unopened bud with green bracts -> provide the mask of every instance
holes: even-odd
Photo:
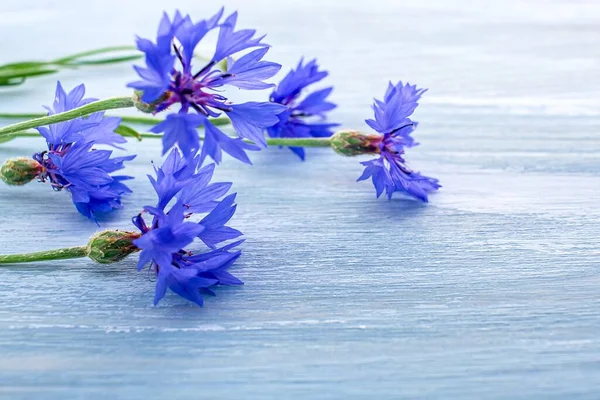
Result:
[[[8,159],[0,168],[0,177],[6,184],[10,185],[21,186],[35,179],[44,169],[42,165],[35,160],[23,157]]]
[[[364,154],[373,154],[380,153],[380,149],[379,144],[382,140],[382,136],[377,134],[367,134],[357,131],[350,130],[348,131],[340,131],[336,133],[331,137],[330,142],[331,147],[338,153],[345,156],[354,156]]]
[[[87,254],[89,258],[98,263],[105,264],[117,262],[125,258],[129,255],[140,250],[133,244],[133,240],[140,237],[140,233],[114,230],[106,230],[97,233],[90,238],[87,247]]]

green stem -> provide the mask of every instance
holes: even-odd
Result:
[[[96,101],[68,111],[47,116],[32,119],[0,128],[0,137],[6,136],[12,133],[17,132],[31,128],[57,123],[89,115],[97,112],[111,109],[126,108],[133,107],[135,103],[133,97],[129,96],[125,97],[117,97]]]
[[[63,69],[73,69],[85,66],[93,66],[108,65],[120,63],[129,62],[140,59],[144,56],[136,47],[128,45],[112,46],[85,51],[48,61],[28,61],[14,62],[0,65],[0,87],[5,86],[14,86],[22,84],[29,78],[56,73]],[[216,65],[223,70],[227,66],[222,61]],[[195,55],[196,57],[206,62],[209,62],[208,58]]]
[[[144,125],[155,125],[165,120],[164,119],[153,117],[124,116],[106,115],[109,116],[117,117],[121,118],[122,122],[129,123]],[[40,118],[45,116],[48,114],[38,113],[0,113],[0,119],[21,119]],[[216,118],[210,118],[211,123],[216,126],[221,126],[230,124],[230,120],[226,117],[220,117]]]
[[[88,250],[87,246],[77,246],[75,247],[71,247],[51,250],[20,254],[0,255],[0,264],[9,264],[42,261],[67,259],[80,258],[88,256]]]
[[[47,116],[47,114],[41,113],[0,113],[0,118],[5,119],[24,119],[37,118]]]
[[[0,86],[13,86],[23,84],[28,78],[56,73],[65,68],[75,68],[83,66],[106,65],[134,61],[144,56],[133,46],[112,46],[73,54],[68,56],[49,61],[26,61],[9,63],[0,65]]]
[[[111,53],[117,51],[137,51],[137,48],[134,46],[111,46],[82,52],[73,54],[72,55],[57,59],[49,62],[49,64],[57,64],[62,65],[67,64],[74,60],[85,57],[106,53]],[[141,55],[138,56],[141,57]]]
[[[267,138],[267,144],[270,146],[278,146],[301,147],[330,147],[330,138]]]
[[[302,147],[330,147],[330,138],[266,138],[268,146],[279,146]],[[6,136],[21,137],[41,137],[39,133],[33,132],[19,132],[17,133],[10,134]],[[163,135],[150,133],[140,133],[138,137],[146,139],[162,139]],[[253,143],[253,142],[245,139],[244,141],[248,143]],[[200,135],[200,140],[203,141],[204,137]]]
[[[145,125],[155,125],[165,120],[161,118],[151,117],[124,116],[117,116],[122,119],[122,122],[138,124]],[[220,117],[216,118],[209,118],[211,123],[216,126],[221,126],[230,124],[229,118],[225,117]],[[5,114],[0,114],[0,118],[4,118]]]

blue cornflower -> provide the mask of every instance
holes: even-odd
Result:
[[[425,202],[428,202],[428,194],[437,190],[440,186],[437,179],[424,176],[408,167],[404,158],[404,148],[417,145],[411,135],[418,124],[408,119],[418,105],[419,98],[427,90],[417,89],[415,85],[404,84],[400,81],[396,86],[390,82],[383,101],[376,100],[373,106],[375,119],[369,119],[365,122],[372,128],[383,135],[374,140],[371,145],[378,149],[381,157],[362,163],[366,168],[357,181],[371,178],[378,197],[385,191],[390,200],[394,192],[401,192]]]
[[[120,122],[120,118],[106,117],[100,112],[85,118],[81,118],[37,128],[40,134],[46,139],[49,150],[34,154],[33,158],[41,165],[38,179],[43,182],[49,182],[55,191],[59,191],[64,189],[71,193],[73,202],[77,210],[86,217],[94,219],[96,214],[110,211],[121,207],[121,196],[132,191],[122,182],[132,177],[126,176],[110,176],[111,173],[123,168],[123,162],[133,160],[135,155],[111,158],[112,150],[95,150],[94,145],[103,144],[115,147],[127,141],[122,137],[114,132]],[[88,98],[84,99],[85,89],[83,84],[76,87],[67,94],[58,81],[53,108],[46,107],[50,115],[70,110],[95,100]]]
[[[143,234],[133,242],[141,251],[138,264],[138,270],[143,269],[147,264],[156,277],[155,305],[163,298],[168,288],[188,300],[202,306],[203,302],[202,294],[214,294],[210,288],[217,285],[241,285],[241,281],[226,271],[240,255],[241,251],[230,251],[244,241],[240,240],[217,249],[218,244],[238,238],[242,233],[225,225],[235,213],[235,193],[224,197],[231,187],[231,183],[210,183],[214,169],[214,164],[200,168],[200,158],[196,157],[186,162],[177,149],[173,149],[161,167],[155,169],[157,178],[149,177],[158,197],[157,206],[145,206],[143,212],[133,218],[133,223]],[[192,243],[198,237],[211,251],[195,254],[183,249]],[[197,222],[190,221],[195,214],[207,214]],[[145,214],[151,215],[151,224],[146,223]]]
[[[315,59],[304,65],[302,58],[297,67],[289,72],[283,79],[269,97],[271,101],[286,106],[286,111],[279,115],[279,122],[266,130],[270,137],[296,138],[311,137],[330,137],[333,133],[332,129],[340,124],[333,123],[315,122],[315,118],[319,121],[325,120],[325,113],[337,107],[326,99],[332,91],[332,87],[319,90],[312,93],[300,100],[301,94],[306,87],[323,79],[329,74],[325,71],[319,71]],[[303,160],[305,159],[305,150],[301,147],[288,147]],[[308,122],[311,118],[314,122]]]
[[[177,10],[172,22],[165,13],[160,24],[156,42],[145,39],[137,39],[137,48],[145,54],[146,67],[134,67],[141,79],[128,85],[142,92],[141,101],[153,105],[155,114],[177,104],[181,105],[179,111],[168,115],[166,119],[150,131],[163,134],[163,155],[177,143],[187,159],[193,157],[201,147],[196,128],[204,126],[206,133],[201,158],[210,157],[218,164],[221,160],[222,151],[243,162],[250,163],[245,151],[255,151],[267,146],[263,130],[279,122],[278,114],[286,110],[284,106],[267,102],[252,102],[234,105],[221,93],[223,87],[228,85],[247,90],[257,90],[273,87],[263,81],[278,73],[281,66],[273,62],[261,61],[270,47],[262,42],[263,37],[253,38],[256,31],[247,29],[236,31],[237,11],[222,21],[223,8],[218,13],[209,19],[194,23],[188,15],[184,16]],[[213,29],[219,30],[215,53],[209,62],[199,69],[194,69],[192,63],[195,48],[205,35]],[[228,116],[239,138],[230,138],[209,121],[209,117],[217,117],[223,113]],[[253,48],[253,50],[234,61],[230,57],[239,52]],[[224,73],[217,67],[218,63],[227,58],[227,69]],[[245,143],[242,138],[251,140],[254,144]]]

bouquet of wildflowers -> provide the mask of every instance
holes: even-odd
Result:
[[[373,103],[373,118],[365,121],[373,132],[339,128],[341,123],[328,121],[327,114],[337,106],[329,100],[334,88],[310,89],[314,84],[324,81],[328,75],[315,61],[300,60],[276,85],[267,81],[280,71],[282,65],[265,59],[271,47],[252,29],[238,29],[238,12],[227,15],[221,10],[205,19],[195,20],[177,11],[171,16],[165,13],[160,20],[156,39],[136,38],[137,54],[90,61],[85,57],[130,49],[126,46],[99,49],[48,62],[14,64],[0,67],[0,85],[22,84],[26,78],[58,72],[61,68],[134,61],[139,80],[123,84],[134,91],[128,95],[100,100],[86,97],[84,84],[66,91],[58,82],[52,106],[46,107],[48,113],[0,128],[0,142],[26,136],[39,136],[46,140],[46,147],[33,150],[33,156],[8,159],[0,169],[0,178],[8,185],[22,185],[36,180],[59,192],[70,194],[75,211],[97,224],[99,215],[120,209],[131,191],[126,182],[132,177],[117,171],[125,170],[136,154],[113,157],[113,149],[130,150],[144,146],[143,140],[161,138],[164,160],[149,178],[148,190],[156,192],[156,204],[139,206],[140,212],[132,217],[132,231],[105,230],[94,234],[86,245],[32,253],[0,255],[0,263],[6,264],[85,257],[99,263],[117,262],[137,252],[137,270],[148,270],[155,278],[154,304],[158,303],[169,289],[184,298],[201,306],[205,295],[214,295],[217,286],[243,284],[230,272],[241,255],[242,233],[227,225],[236,211],[235,194],[229,194],[232,182],[211,182],[214,171],[222,161],[224,153],[245,164],[251,164],[251,154],[270,146],[290,149],[290,162],[306,161],[305,147],[329,147],[342,156],[372,154],[374,158],[360,163],[364,168],[357,181],[371,179],[378,199],[384,192],[389,200],[394,193],[424,202],[440,187],[438,180],[415,171],[406,163],[405,150],[417,145],[413,135],[418,123],[410,118],[426,90],[404,82],[389,83],[382,98]],[[272,89],[270,96],[243,103],[231,102],[223,90],[228,87],[251,91]],[[202,61],[194,54],[198,45],[213,30],[218,35],[214,54]],[[149,117],[121,117],[106,115],[106,111],[134,107]],[[146,134],[129,126],[129,122],[152,125]],[[124,147],[128,137],[140,140],[136,145]],[[230,124],[235,135],[228,134],[220,128]],[[25,116],[1,114],[4,118]],[[12,71],[6,77],[1,71]]]

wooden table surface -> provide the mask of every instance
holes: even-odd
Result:
[[[329,72],[338,108],[331,117],[347,128],[368,129],[363,120],[371,117],[371,98],[382,96],[388,80],[405,80],[428,88],[415,117],[421,124],[415,135],[422,145],[409,151],[408,158],[414,168],[440,179],[443,187],[427,206],[410,200],[376,200],[371,183],[354,183],[362,170],[356,158],[343,158],[326,149],[310,150],[305,164],[279,148],[255,154],[253,168],[228,159],[218,169],[217,178],[233,181],[240,205],[232,225],[245,233],[244,253],[233,269],[246,283],[242,288],[224,288],[201,309],[170,293],[157,308],[152,305],[154,287],[146,275],[135,271],[135,259],[103,267],[84,259],[0,268],[0,397],[8,399],[190,399],[600,399],[600,174],[600,2],[567,0],[491,1],[225,0],[227,11],[240,10],[240,26],[258,28],[273,46],[270,59],[283,63],[285,72],[301,57],[316,57]],[[214,13],[220,4],[195,1],[96,1],[3,0],[0,6],[0,62],[56,57],[96,47],[133,43],[134,35],[153,36],[162,10],[178,8],[200,19]],[[3,254],[83,244],[98,228],[75,213],[68,195],[34,183],[22,188],[0,187],[0,248]],[[32,112],[51,102],[57,77],[68,87],[85,81],[89,95],[101,98],[129,93],[123,85],[135,76],[129,65],[69,71],[0,91],[0,112]],[[127,171],[137,177],[123,210],[100,222],[103,228],[131,228],[129,218],[155,198],[145,175],[151,171],[151,160],[160,161],[158,140],[128,145],[140,155]],[[0,161],[41,150],[45,143],[32,137],[0,145]],[[268,92],[232,94],[239,99],[266,97]]]

